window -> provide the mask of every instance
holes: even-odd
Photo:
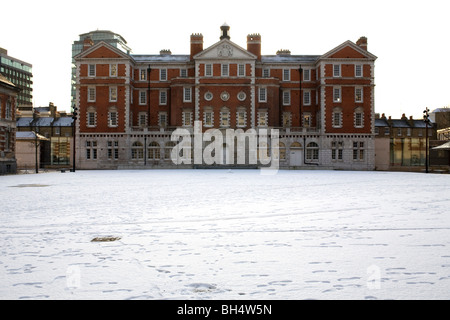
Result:
[[[111,160],[115,160],[119,159],[119,151],[118,147],[119,145],[118,141],[108,141],[107,144],[108,147],[107,152],[107,158]]]
[[[303,116],[303,127],[306,128],[310,128],[311,126],[311,114],[309,113],[304,113]]]
[[[342,126],[342,109],[340,108],[335,108],[333,109],[332,118],[332,127],[335,128],[341,128]]]
[[[211,110],[205,110],[204,115],[204,126],[207,127],[213,127],[214,123],[214,112]]]
[[[283,126],[284,128],[291,127],[291,119],[292,117],[291,112],[283,112],[282,118],[283,124]]]
[[[94,87],[88,87],[88,102],[95,102],[96,100],[96,88]]]
[[[117,100],[117,87],[110,87],[109,92],[109,101],[112,102],[116,102]]]
[[[111,127],[117,127],[118,125],[118,113],[115,108],[111,108],[111,109],[108,113],[108,126]]]
[[[283,69],[283,81],[290,81],[290,69]]]
[[[355,102],[360,103],[364,102],[363,101],[363,88],[355,88]]]
[[[258,126],[264,127],[268,125],[268,113],[265,111],[261,111],[259,112],[258,113],[258,118],[257,120]]]
[[[355,109],[354,116],[354,124],[355,128],[363,128],[364,126],[364,112],[362,107],[359,107]]]
[[[236,126],[239,127],[246,127],[247,118],[246,111],[242,109],[240,110],[238,110],[236,114]]]
[[[333,77],[341,77],[341,65],[339,64],[334,64],[333,67]]]
[[[160,81],[167,81],[167,69],[160,69]]]
[[[167,91],[163,90],[160,91],[159,100],[159,104],[162,105],[167,105]]]
[[[303,69],[303,81],[310,81],[310,69]]]
[[[309,160],[314,161],[318,161],[319,157],[319,148],[318,144],[314,142],[311,142],[307,145],[306,150],[306,159]]]
[[[8,120],[12,119],[12,104],[10,100],[7,100],[6,103],[5,115],[5,119],[9,119]]]
[[[355,65],[355,77],[362,77],[363,75],[362,69],[362,65]]]
[[[142,81],[146,81],[147,79],[147,69],[140,69],[140,73],[139,80]]]
[[[221,68],[222,72],[221,75],[224,76],[229,76],[229,64],[222,64],[222,70]]]
[[[238,67],[238,76],[241,77],[245,76],[245,64],[239,64]]]
[[[356,161],[360,161],[364,160],[364,142],[353,141],[353,160]]]
[[[143,146],[141,142],[136,141],[136,142],[133,143],[131,148],[132,158],[133,160],[137,160],[144,159],[143,148]]]
[[[95,107],[88,107],[86,114],[86,123],[87,127],[96,127],[97,114],[96,111]]]
[[[343,160],[343,142],[341,141],[332,141],[332,160]]]
[[[110,76],[113,77],[117,77],[118,73],[117,72],[117,64],[110,64]]]
[[[86,141],[86,160],[96,160],[97,158],[97,141]]]
[[[165,128],[167,125],[167,113],[165,112],[161,112],[159,113],[158,122],[160,123],[158,123],[160,127]]]
[[[284,90],[283,93],[283,105],[290,105],[291,103],[291,94],[290,90]]]
[[[205,64],[205,76],[211,76],[213,75],[213,71],[212,64]]]
[[[333,102],[341,103],[340,102],[342,101],[341,96],[341,88],[333,88]]]
[[[189,111],[184,111],[182,114],[182,118],[183,126],[187,127],[192,126],[192,117],[193,113]]]
[[[147,104],[147,92],[145,91],[139,91],[139,103],[140,105],[144,105]]]
[[[262,73],[262,77],[265,78],[271,77],[270,76],[270,69],[263,69]]]
[[[411,136],[411,128],[407,128],[407,136]]]
[[[375,135],[379,135],[379,127],[375,127]]]
[[[183,78],[187,78],[188,75],[187,70],[188,69],[180,69],[180,77]]]
[[[95,77],[96,75],[96,65],[94,64],[89,64],[88,67],[88,76],[91,77]]]
[[[397,136],[402,136],[402,132],[401,128],[397,128]]]
[[[283,161],[286,160],[286,147],[284,143],[280,142],[279,143],[279,159]]]
[[[152,159],[155,160],[160,159],[160,145],[156,142],[151,142],[148,147],[148,159]]]
[[[259,88],[259,102],[267,102],[266,89],[267,88]]]
[[[223,127],[229,127],[230,125],[230,114],[229,109],[224,107],[224,108],[221,109],[220,114],[220,126]]]
[[[171,158],[171,154],[172,150],[175,146],[176,145],[175,142],[170,141],[165,144],[164,153],[164,157],[166,160],[170,160]]]
[[[191,102],[192,96],[191,98],[191,94],[192,88],[190,87],[185,87],[184,89],[183,98],[183,102]]]
[[[147,113],[141,112],[138,115],[138,123],[140,127],[148,126],[147,125]]]
[[[303,94],[303,104],[308,106],[311,105],[311,92],[309,91],[304,91]]]

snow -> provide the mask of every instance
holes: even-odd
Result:
[[[257,170],[134,170],[128,171],[85,171],[14,175],[0,177],[0,252],[0,299],[296,299],[450,299],[450,176],[441,174],[331,171],[280,171],[275,175],[263,175]],[[104,237],[113,237],[115,241],[95,242],[90,240]]]

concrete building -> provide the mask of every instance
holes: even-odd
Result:
[[[0,73],[1,73],[20,90],[17,95],[17,107],[21,107],[32,106],[33,90],[33,85],[32,64],[23,61],[8,55],[7,49],[0,48]]]
[[[195,124],[200,124],[203,132],[214,128],[225,134],[228,129],[269,133],[274,129],[279,130],[278,156],[280,168],[315,168],[373,170],[375,166],[374,149],[374,89],[375,85],[374,64],[376,57],[367,50],[367,38],[362,37],[356,42],[346,41],[322,55],[293,55],[288,49],[280,50],[274,55],[261,55],[262,37],[258,34],[248,34],[246,49],[231,41],[229,25],[222,25],[219,41],[204,49],[203,35],[195,33],[190,36],[190,54],[173,55],[169,49],[161,50],[159,54],[134,55],[123,52],[105,42],[95,44],[88,40],[84,42],[84,50],[76,56],[76,105],[79,111],[77,123],[77,167],[84,169],[176,167],[170,156],[176,142],[170,140],[175,129],[183,128],[194,135]],[[235,146],[223,142],[223,154],[236,154]],[[183,167],[194,167],[194,161],[185,161]],[[202,151],[208,145],[203,140]],[[189,157],[196,153],[192,149]]]

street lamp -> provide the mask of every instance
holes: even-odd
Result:
[[[78,113],[77,112],[78,108],[74,106],[73,105],[73,109],[72,118],[73,119],[72,126],[73,144],[73,167],[72,172],[75,172],[75,163],[76,155],[75,157],[76,149],[75,143],[76,139],[76,122]]]
[[[429,171],[428,152],[428,125],[430,124],[429,115],[429,111],[430,111],[427,107],[423,112],[423,117],[426,127],[426,151],[425,149],[426,153],[425,165],[426,173],[430,172]]]

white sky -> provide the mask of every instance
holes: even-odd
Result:
[[[246,49],[246,36],[251,33],[261,33],[263,55],[275,54],[278,49],[288,49],[294,54],[323,54],[348,40],[355,42],[362,36],[368,37],[368,50],[379,58],[375,61],[375,101],[376,111],[397,118],[403,114],[420,118],[425,107],[433,109],[450,105],[450,67],[449,7],[448,0],[408,1],[325,0],[317,1],[287,0],[176,0],[160,1],[138,0],[83,0],[71,1],[49,0],[15,0],[8,9],[2,8],[0,39],[0,47],[7,49],[9,55],[32,64],[34,81],[33,90],[34,106],[46,106],[50,101],[58,105],[58,110],[70,111],[71,46],[74,40],[78,40],[80,34],[95,30],[110,30],[123,36],[134,54],[157,54],[162,49],[171,49],[173,54],[189,54],[191,33],[202,33],[204,37],[204,49],[219,41],[220,27],[225,21],[230,27],[231,40]]]

